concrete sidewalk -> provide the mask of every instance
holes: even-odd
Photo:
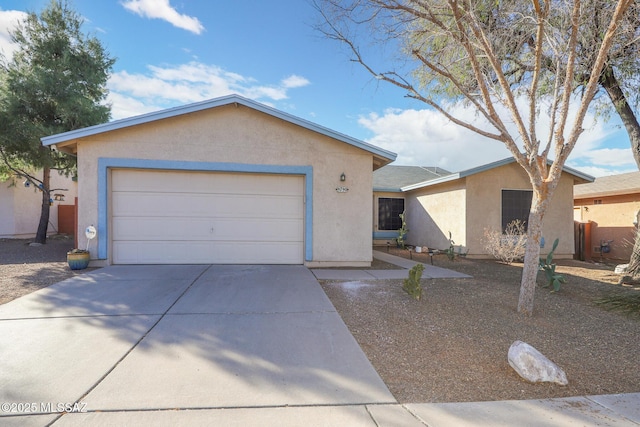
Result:
[[[373,250],[373,258],[402,267],[398,269],[375,270],[371,269],[335,269],[327,268],[311,270],[317,279],[322,280],[343,280],[347,281],[358,280],[404,279],[408,277],[408,270],[415,266],[418,262],[389,254],[381,251]],[[451,270],[427,264],[422,263],[425,268],[422,275],[422,279],[467,278],[471,278],[471,276]]]

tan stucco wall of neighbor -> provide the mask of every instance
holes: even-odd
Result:
[[[636,221],[636,215],[640,208],[640,193],[623,195],[589,198],[575,200],[575,219],[582,222],[591,222],[591,249],[593,258],[600,259],[600,241],[610,242],[610,252],[601,254],[603,258],[624,261],[628,261],[631,255],[635,233],[634,221]],[[600,204],[594,204],[597,199]]]
[[[23,185],[24,180],[20,180],[12,187],[10,181],[0,182],[0,238],[31,238],[35,236],[40,219],[42,202],[42,193],[33,186],[27,187]],[[55,191],[54,193],[64,194],[65,198],[64,202],[55,201],[50,210],[48,234],[56,234],[58,226],[58,204],[74,204],[74,200],[77,194],[77,184],[70,178],[52,171],[50,185],[52,189],[57,188],[69,189],[66,191]],[[42,173],[38,172],[35,176],[40,178]]]
[[[305,263],[310,266],[329,265],[371,265],[371,198],[373,154],[320,134],[241,105],[228,105],[96,135],[78,141],[79,193],[79,227],[82,231],[87,225],[98,223],[98,183],[97,179],[98,157],[204,162],[212,162],[313,167],[313,261]],[[99,240],[108,236],[99,236],[90,243],[95,250]],[[348,192],[338,193],[336,187],[348,187]],[[341,183],[340,176],[343,172],[347,179]],[[79,245],[84,246],[82,233]]]
[[[467,199],[467,244],[470,256],[487,256],[483,246],[484,229],[501,229],[502,190],[530,190],[531,186],[525,173],[520,166],[514,163],[502,166],[466,177]],[[569,258],[573,256],[574,250],[573,205],[573,178],[565,173],[561,178],[545,215],[542,235],[545,240],[545,246],[541,250],[541,254],[546,254],[550,250],[555,239],[560,238],[559,244],[554,254],[556,258]]]
[[[466,246],[467,237],[465,225],[466,193],[463,181],[455,181],[411,192],[406,202],[407,210],[407,223],[409,230],[408,243],[417,246],[426,246],[430,248],[444,250],[449,247],[449,231],[456,246]]]

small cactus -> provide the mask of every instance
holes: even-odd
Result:
[[[409,278],[404,280],[403,290],[405,290],[413,299],[420,300],[422,296],[422,288],[420,284],[420,280],[424,269],[424,264],[417,264],[409,270]]]

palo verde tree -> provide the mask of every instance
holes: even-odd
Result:
[[[599,90],[596,96],[596,110],[598,114],[607,117],[614,113],[618,115],[628,135],[631,147],[632,155],[638,168],[640,169],[640,125],[636,112],[640,104],[640,91],[637,90],[640,73],[640,2],[633,2],[619,22],[616,36],[609,51],[598,80]],[[589,82],[598,51],[596,47],[602,43],[616,3],[602,0],[583,0],[584,15],[591,17],[581,25],[577,45],[577,54],[574,93],[579,94]],[[535,37],[520,37],[522,33],[521,28],[513,22],[492,20],[490,30],[492,40],[504,49],[505,55],[516,58],[522,49],[535,49]],[[640,228],[638,228],[629,266],[628,272],[631,276],[640,277]],[[551,10],[550,21],[555,22],[566,20],[571,11],[567,2],[556,2]],[[521,77],[526,76],[526,69],[532,65],[522,61],[511,61],[505,73]],[[543,67],[540,72],[553,74],[558,72],[553,61],[545,52],[542,59]],[[523,44],[512,43],[519,39]],[[515,85],[521,83],[515,78]]]
[[[115,60],[109,56],[97,38],[83,34],[81,27],[84,21],[65,1],[52,0],[40,14],[32,13],[11,32],[12,41],[18,46],[12,58],[1,58],[0,71],[0,168],[4,175],[33,183],[42,192],[42,211],[35,241],[39,243],[46,243],[51,193],[54,189],[50,189],[50,171],[55,170],[68,175],[75,167],[75,158],[42,146],[40,138],[45,136],[106,122],[110,117],[110,107],[103,102],[107,94],[106,83]],[[35,170],[43,172],[41,178],[35,177]]]
[[[540,0],[501,2],[486,0],[316,0],[315,6],[323,16],[322,32],[330,38],[345,43],[353,59],[378,79],[392,84],[406,91],[408,97],[421,101],[442,114],[454,123],[490,139],[502,142],[527,174],[533,191],[532,203],[528,220],[527,241],[518,307],[520,314],[532,315],[543,220],[567,159],[577,142],[590,104],[598,90],[599,78],[618,33],[618,28],[633,0],[613,1],[614,7],[605,11],[607,24],[600,40],[594,45],[595,57],[580,95],[574,96],[579,57],[578,53],[582,26],[592,18],[580,0]],[[399,61],[391,70],[379,71],[362,52],[359,40],[375,41],[397,49]],[[456,116],[454,108],[459,102],[473,106],[486,125],[482,126]],[[539,122],[543,113],[547,115],[549,127],[541,131]],[[551,12],[559,5],[568,9],[568,15],[557,15]],[[503,29],[509,33],[498,37],[491,30]],[[365,31],[366,39],[359,35],[359,30]],[[507,39],[515,48],[503,44]],[[549,68],[555,69],[554,73],[544,72]]]

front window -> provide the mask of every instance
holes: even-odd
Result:
[[[516,220],[520,220],[524,225],[526,231],[531,205],[533,192],[530,190],[502,190],[502,228],[503,232],[507,229],[508,224]]]
[[[402,226],[402,221],[399,215],[403,213],[405,209],[404,206],[404,199],[400,198],[378,198],[378,230],[399,230]]]

